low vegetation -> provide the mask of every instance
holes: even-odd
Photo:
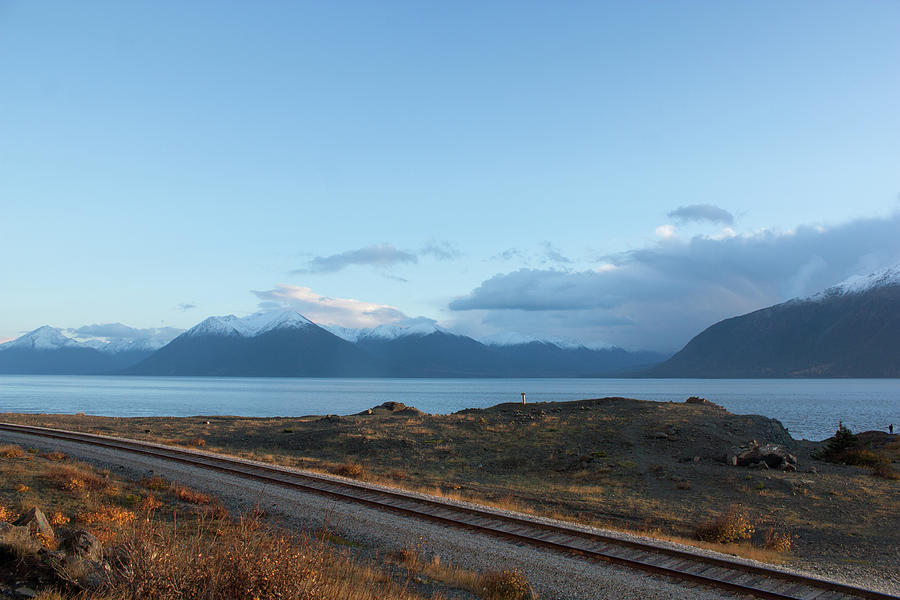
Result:
[[[328,600],[413,600],[444,597],[441,591],[423,594],[410,585],[410,577],[398,578],[382,568],[353,558],[345,544],[337,545],[327,531],[307,534],[289,534],[266,521],[261,510],[233,518],[216,498],[159,476],[133,481],[121,480],[57,453],[42,455],[27,452],[16,446],[4,446],[0,460],[0,597],[22,583],[36,591],[38,600],[192,600],[281,598]],[[503,591],[495,574],[482,575],[448,566],[445,571],[456,573],[456,578],[447,578],[444,590],[464,589],[485,600],[516,600],[525,596]],[[93,536],[102,546],[101,554],[88,559],[63,551],[68,539],[82,531]],[[48,533],[9,524],[36,506],[44,511],[53,530]],[[527,586],[527,579],[517,573],[509,590]],[[424,573],[425,564],[417,564],[408,573]],[[25,495],[15,491],[17,485],[28,489]],[[474,582],[455,589],[462,582]]]
[[[708,402],[662,403],[615,398],[573,402],[508,404],[445,415],[428,415],[394,402],[354,415],[283,418],[200,417],[180,418],[113,418],[67,415],[3,415],[6,421],[76,430],[196,447],[195,440],[205,439],[204,449],[469,501],[605,527],[611,527],[776,562],[798,560],[845,565],[851,555],[867,565],[888,567],[884,548],[894,546],[900,525],[900,503],[895,472],[900,456],[900,442],[847,431],[828,443],[793,440],[778,422],[758,416],[732,414]],[[795,473],[769,468],[729,467],[724,461],[730,449],[750,442],[785,444],[799,461]],[[705,541],[698,540],[698,524],[708,524],[728,513],[731,506],[739,506],[754,530],[750,537],[704,534]],[[145,491],[169,495],[170,481],[148,482]]]
[[[879,444],[876,442],[884,439],[879,435],[877,440],[870,435],[863,439],[853,433],[850,429],[840,422],[834,436],[828,440],[824,446],[813,454],[814,458],[833,463],[871,468],[874,476],[892,480],[900,480],[900,474],[892,466],[892,462],[900,457],[900,441]]]

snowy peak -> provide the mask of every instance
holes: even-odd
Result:
[[[836,296],[863,293],[877,288],[900,285],[900,262],[866,275],[853,275],[842,282],[825,290],[805,299],[814,301]]]
[[[582,348],[594,350],[600,350],[609,349],[611,346],[600,344],[586,344],[552,336],[548,336],[542,337],[514,332],[503,332],[479,338],[479,341],[488,346],[497,346],[501,347],[525,345],[535,343],[552,345],[562,349],[578,349]]]
[[[80,345],[77,341],[62,334],[60,330],[49,326],[42,326],[12,341],[3,344],[0,348],[5,349],[13,349],[11,348],[42,350],[56,350],[66,347],[76,347]]]
[[[333,325],[322,326],[334,335],[352,343],[356,343],[365,339],[381,341],[387,341],[405,337],[422,337],[436,333],[441,333],[449,335],[456,335],[438,326],[434,320],[422,317],[407,319],[395,323],[379,325],[373,328],[363,328],[359,329],[349,328]]]
[[[199,336],[229,336],[252,337],[277,329],[299,329],[315,325],[313,323],[295,311],[278,311],[274,312],[260,312],[241,318],[232,315],[213,317],[209,317],[183,334],[188,337]]]
[[[436,325],[434,321],[429,319],[421,318],[419,319],[411,319],[392,324],[383,324],[369,330],[364,337],[375,338],[389,340],[410,336],[421,337],[437,333],[443,333],[453,335],[446,330]]]

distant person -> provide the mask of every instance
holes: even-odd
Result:
[[[889,424],[889,434],[893,435],[893,424]]]

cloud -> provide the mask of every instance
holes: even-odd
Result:
[[[708,204],[694,204],[680,207],[668,213],[667,216],[683,223],[690,222],[699,222],[706,221],[726,225],[732,225],[734,222],[734,216],[728,211],[714,205]]]
[[[548,241],[543,241],[538,246],[538,250],[531,252],[516,248],[510,248],[493,256],[488,260],[497,261],[512,261],[527,265],[544,265],[553,264],[562,265],[571,264],[573,261],[562,253],[558,248]]]
[[[430,240],[420,251],[419,255],[429,255],[439,260],[451,260],[462,256],[461,252],[452,242]]]
[[[677,237],[677,229],[673,226],[669,224],[665,224],[667,225],[660,226],[656,228],[655,232],[657,236],[663,239],[672,239]]]
[[[86,338],[97,338],[109,340],[143,341],[141,340],[169,341],[185,330],[171,327],[149,328],[135,328],[119,323],[108,323],[106,324],[94,324],[68,329],[67,331],[79,337]]]
[[[561,253],[551,242],[546,241],[541,244],[543,251],[542,259],[544,263],[570,264],[572,261]]]
[[[574,271],[555,269],[522,269],[489,277],[470,293],[451,302],[449,308],[460,313],[471,311],[472,317],[487,325],[497,324],[528,333],[537,326],[549,328],[546,333],[583,339],[600,339],[626,347],[675,350],[712,323],[796,297],[813,294],[857,273],[865,273],[900,260],[900,215],[880,219],[861,219],[833,227],[807,226],[784,232],[764,230],[744,235],[698,236],[686,241],[671,238],[638,250],[602,257],[599,269]]]
[[[327,256],[314,256],[305,268],[296,269],[291,273],[333,273],[353,265],[364,265],[378,267],[387,267],[402,263],[415,263],[419,260],[416,254],[401,250],[388,243],[382,243]]]
[[[197,304],[187,303],[181,303],[177,306],[181,311],[185,312],[192,309],[197,308]]]
[[[395,307],[352,299],[327,297],[317,294],[307,287],[279,284],[274,289],[262,291],[251,291],[260,301],[259,308],[263,310],[278,308],[292,308],[317,323],[355,328],[373,327],[381,324],[397,322],[408,317]]]

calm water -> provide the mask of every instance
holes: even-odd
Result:
[[[50,376],[0,375],[0,412],[24,412],[83,413],[112,416],[184,416],[199,415],[296,416],[314,414],[350,414],[389,401],[399,401],[431,413],[448,413],[471,407],[486,407],[502,402],[518,402],[523,391],[531,402],[621,396],[658,401],[682,401],[690,395],[702,396],[738,414],[760,414],[780,420],[795,438],[822,439],[831,435],[841,419],[853,430],[885,429],[890,422],[900,429],[900,379],[780,380],[630,379],[355,379]]]

